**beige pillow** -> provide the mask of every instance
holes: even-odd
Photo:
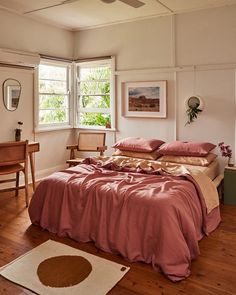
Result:
[[[116,156],[124,156],[136,158],[152,160],[156,160],[161,155],[156,151],[158,150],[155,150],[151,152],[136,152],[120,150],[117,150],[111,155]]]
[[[180,164],[187,164],[197,166],[207,166],[218,156],[212,153],[209,153],[208,155],[200,157],[196,156],[183,156],[165,155],[158,159],[160,161],[168,162],[172,162]]]

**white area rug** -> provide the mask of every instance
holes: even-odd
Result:
[[[130,268],[125,266],[87,253],[76,249],[61,243],[50,240],[35,248],[8,264],[0,268],[0,275],[1,275],[11,281],[29,289],[38,294],[47,295],[55,294],[60,295],[60,294],[67,295],[65,294],[76,295],[103,295],[108,293],[116,284],[129,270]],[[47,287],[41,283],[37,274],[37,270],[40,263],[46,259],[57,256],[61,256],[64,255],[78,255],[88,260],[92,266],[92,270],[86,279],[74,286],[57,288],[53,287]]]

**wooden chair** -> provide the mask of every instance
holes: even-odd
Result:
[[[28,191],[28,140],[24,141],[0,143],[0,176],[2,176],[16,173],[16,178],[11,178],[0,180],[0,183],[15,182],[15,187],[3,189],[0,190],[0,192],[6,191],[10,191],[15,190],[15,196],[18,196],[18,192],[20,188],[25,188],[25,194],[26,208],[29,204]],[[25,186],[19,186],[19,180],[20,172],[24,172]]]
[[[105,146],[106,133],[90,132],[80,132],[79,135],[78,140],[78,144],[76,145],[70,145],[66,148],[70,150],[70,159],[65,163],[69,164],[69,167],[77,165],[83,161],[83,158],[76,158],[75,155],[75,151],[94,152],[99,152],[100,156],[104,156],[104,151],[107,150],[107,146]]]

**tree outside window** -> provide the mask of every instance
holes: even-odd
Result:
[[[60,124],[70,123],[69,122],[69,69],[67,65],[62,66],[54,65],[40,64],[39,69],[39,125]]]
[[[104,127],[111,128],[111,118],[112,114],[111,109],[111,81],[112,73],[110,60],[105,62],[103,61],[99,62],[92,62],[84,64],[82,63],[77,65],[78,87],[78,120],[79,126],[86,127]]]

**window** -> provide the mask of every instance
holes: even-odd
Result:
[[[113,59],[106,59],[108,60],[103,60],[87,62],[82,62],[77,64],[77,124],[79,127],[92,128],[114,128],[114,105],[113,84],[114,86],[113,77]]]
[[[70,83],[69,79],[71,66],[64,63],[54,62],[46,63],[46,62],[39,65],[38,78],[38,89],[39,93],[38,110],[38,127],[44,129],[42,128],[65,126],[70,124]]]

